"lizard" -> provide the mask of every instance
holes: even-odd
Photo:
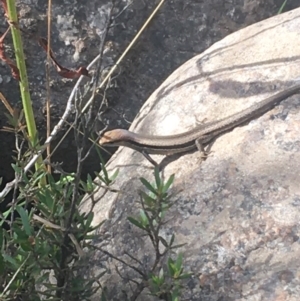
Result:
[[[188,131],[179,134],[162,136],[148,135],[133,132],[123,129],[114,129],[103,134],[99,141],[100,146],[124,146],[138,151],[144,155],[153,165],[157,166],[158,164],[151,158],[150,154],[159,154],[169,156],[169,155],[185,153],[194,150],[204,151],[204,147],[208,145],[220,135],[232,130],[237,127],[248,123],[254,119],[261,116],[278,105],[284,100],[300,91],[300,83],[298,83],[293,86],[275,94],[259,102],[254,104],[243,110],[234,114],[218,120],[199,125]]]

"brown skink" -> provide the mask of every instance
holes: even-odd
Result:
[[[122,129],[116,129],[106,132],[99,141],[100,146],[125,146],[141,152],[151,163],[156,164],[156,163],[148,154],[155,154],[170,155],[178,153],[183,153],[198,149],[201,150],[220,135],[244,124],[248,123],[252,120],[261,116],[276,106],[285,99],[300,91],[300,83],[293,86],[275,94],[239,112],[219,120],[200,125],[191,130],[176,135],[160,136],[147,135],[136,133]]]

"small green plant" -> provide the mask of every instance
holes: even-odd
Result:
[[[151,275],[150,282],[150,289],[152,294],[167,301],[180,301],[180,293],[183,286],[181,283],[183,280],[191,277],[192,273],[183,273],[183,258],[181,252],[175,260],[169,257],[167,263],[167,272],[165,272],[163,268],[159,271],[158,275]]]
[[[74,199],[74,187],[76,178],[74,174],[62,175],[59,180],[55,180],[51,175],[36,172],[29,176],[22,174],[22,169],[14,164],[14,168],[19,177],[20,189],[18,197],[13,201],[13,205],[1,215],[0,222],[1,227],[8,222],[9,229],[0,228],[0,300],[15,300],[20,296],[31,296],[21,300],[87,300],[101,287],[95,285],[102,275],[92,279],[84,279],[80,271],[85,269],[87,259],[83,250],[94,237],[94,231],[102,225],[92,226],[94,214],[92,210],[86,213],[79,212],[78,208],[83,196]],[[87,188],[92,191],[93,187],[89,176],[87,181],[80,181],[79,190],[84,194]],[[48,184],[39,187],[35,184],[39,182],[40,177],[46,177]],[[74,201],[76,210],[72,211]],[[111,182],[107,172],[107,181]]]
[[[146,232],[152,243],[154,250],[155,257],[153,266],[147,275],[141,272],[148,284],[151,294],[169,301],[179,301],[182,287],[182,281],[193,274],[184,272],[182,253],[177,255],[172,260],[172,251],[183,246],[185,244],[174,245],[175,237],[174,232],[168,240],[161,236],[161,229],[166,223],[165,219],[168,209],[174,205],[174,195],[170,194],[169,190],[174,181],[174,175],[171,175],[167,181],[164,181],[160,175],[158,168],[155,168],[154,175],[155,179],[155,183],[151,184],[144,178],[139,179],[148,191],[140,191],[140,201],[141,207],[138,217],[128,217],[128,220],[137,227]],[[165,257],[167,257],[167,262],[163,265]]]

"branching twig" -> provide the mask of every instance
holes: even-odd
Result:
[[[142,272],[137,268],[136,267],[131,265],[127,263],[123,260],[122,259],[115,256],[111,253],[101,248],[97,248],[96,246],[96,250],[97,249],[104,253],[104,254],[109,256],[109,257],[114,259],[120,262],[129,267],[143,277],[143,279],[147,279],[147,275]]]

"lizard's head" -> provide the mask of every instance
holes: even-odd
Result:
[[[128,131],[121,129],[116,129],[109,131],[105,132],[103,136],[100,138],[99,143],[102,146],[113,146],[122,145],[122,142],[127,140],[128,136]]]

